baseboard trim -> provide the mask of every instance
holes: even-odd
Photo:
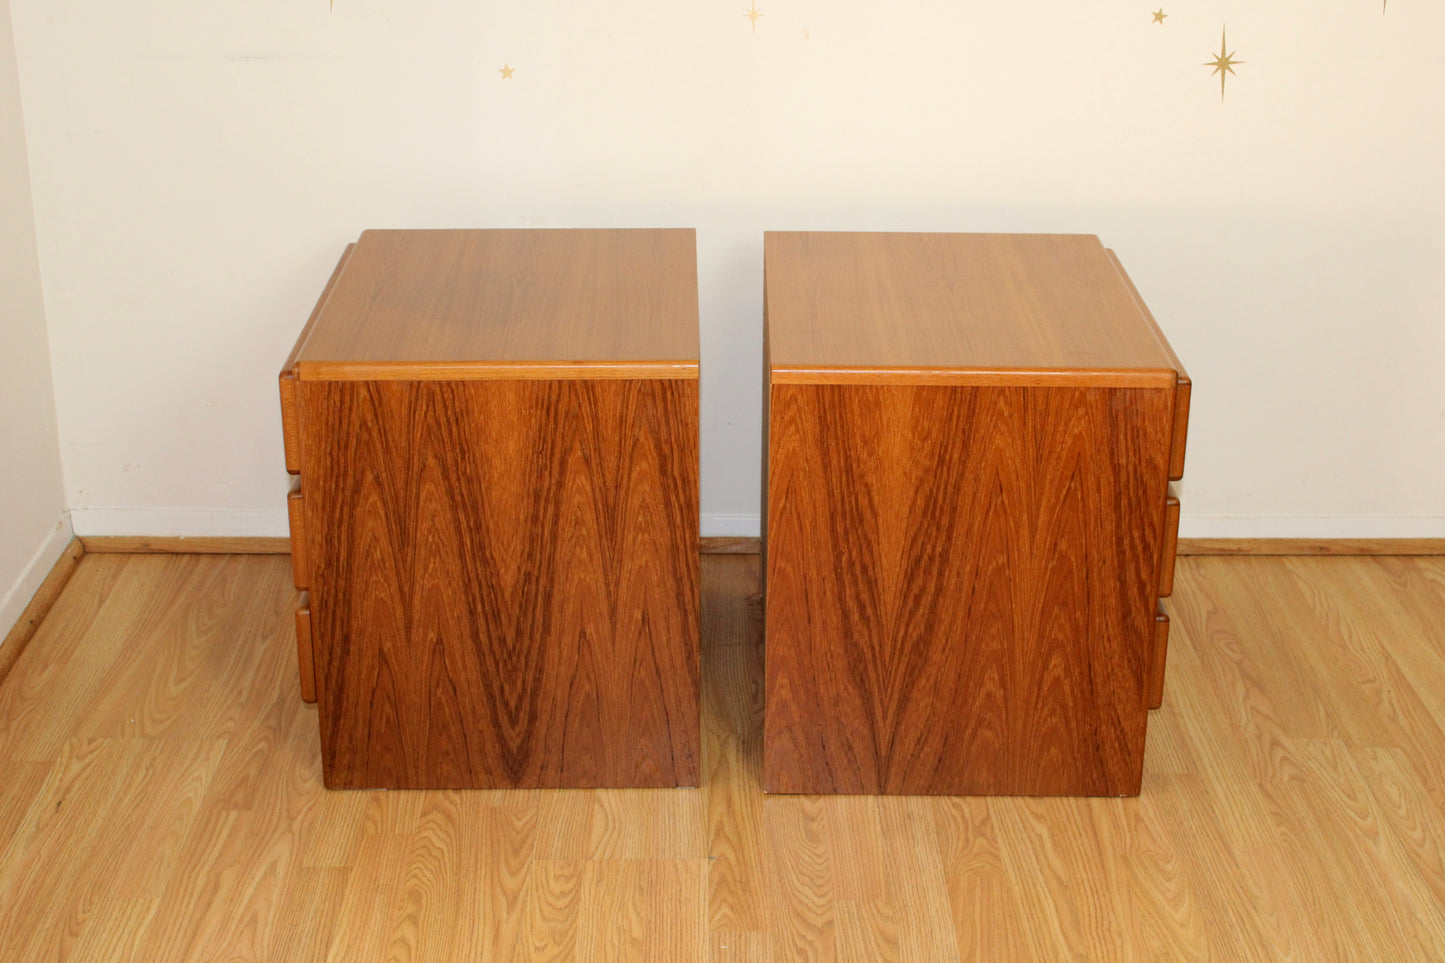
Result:
[[[1431,538],[1329,539],[1281,538],[1179,538],[1177,555],[1208,556],[1390,556],[1394,555],[1427,556],[1445,555],[1445,539]]]
[[[86,552],[96,553],[159,554],[290,554],[290,540],[286,537],[251,536],[226,537],[222,536],[82,536]]]
[[[70,513],[75,533],[83,538],[100,537],[177,537],[200,538],[257,537],[285,537],[289,532],[284,488],[275,499],[281,507],[273,509],[111,509],[73,508]]]
[[[0,639],[6,637],[12,628],[19,623],[22,615],[50,572],[72,541],[74,534],[67,515],[62,511],[58,511],[53,526],[49,528],[29,558],[15,575],[10,585],[0,584]]]
[[[760,515],[754,514],[734,514],[703,512],[700,517],[700,530],[704,538],[728,538],[751,537],[756,539],[761,529]]]
[[[39,628],[74,573],[86,550],[80,538],[72,537],[15,624],[9,631],[0,645],[0,684],[2,684]]]

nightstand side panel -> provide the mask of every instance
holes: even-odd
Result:
[[[1127,795],[1139,792],[1147,716],[1145,687],[1152,652],[1174,395],[1166,388],[1093,388],[774,384],[769,424],[765,738],[764,781],[769,792],[808,793]]]
[[[699,765],[698,393],[696,380],[510,381],[302,382],[307,526],[312,572],[312,625],[325,778],[331,788],[661,787],[697,785]]]

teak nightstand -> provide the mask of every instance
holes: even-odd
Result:
[[[698,337],[695,239],[691,230],[367,231],[347,249],[280,377],[287,469],[301,477],[290,501],[295,584],[307,591],[297,621],[303,695],[318,702],[325,784],[332,788],[655,787],[696,786],[699,774]]]
[[[1185,372],[1111,252],[1092,236],[770,233],[765,239],[765,790],[784,793],[1132,795],[1140,790],[1148,707],[1161,699],[1168,622],[1158,601],[1171,592],[1179,510],[1168,481],[1181,477],[1190,390]]]

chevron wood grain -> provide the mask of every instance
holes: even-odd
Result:
[[[769,457],[768,670],[764,749],[765,785],[775,793],[1122,795],[1139,791],[1147,711],[1145,685],[1154,643],[1154,614],[1172,412],[1171,389],[782,384],[773,386]]]
[[[1148,706],[1162,702],[1166,664],[1164,635],[1155,631],[1157,599],[1171,593],[1179,505],[1166,488],[1183,470],[1190,381],[1119,264],[1095,236],[786,232],[765,236],[763,528],[767,614],[764,784],[770,792],[1130,796],[1140,790]]]
[[[699,772],[697,381],[506,381],[302,382],[298,390],[306,430],[337,444],[305,446],[302,471],[311,573],[311,627],[327,785],[336,788],[666,787],[696,785]]]
[[[295,587],[309,591],[295,617],[301,698],[318,702],[325,784],[332,789],[429,789],[693,786],[699,778],[698,347],[695,236],[691,230],[368,230],[348,247],[278,379],[287,470],[299,476],[288,501]]]

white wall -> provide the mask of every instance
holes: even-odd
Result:
[[[369,226],[697,226],[699,233],[704,375],[703,510],[708,533],[753,532],[756,522],[762,230],[773,228],[1096,232],[1119,252],[1195,377],[1185,508],[1185,535],[1445,536],[1445,395],[1437,377],[1445,345],[1445,6],[1420,0],[1250,3],[1242,0],[1138,3],[761,0],[755,36],[738,0],[612,4],[535,0],[290,0],[236,2],[13,0],[69,497],[82,533],[284,533],[284,487],[274,375],[343,244]],[[1238,65],[1224,97],[1208,68],[1225,22]]]
[[[8,0],[0,0],[0,639],[10,630],[71,538],[65,508],[50,361],[39,274],[22,117]]]

